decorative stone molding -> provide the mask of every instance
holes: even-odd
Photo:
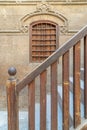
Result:
[[[28,33],[28,26],[26,25],[22,25],[20,29],[20,31],[24,33]]]
[[[25,33],[29,32],[28,31],[28,28],[29,24],[28,20],[31,20],[29,19],[36,16],[40,16],[47,15],[52,17],[56,17],[57,19],[57,24],[59,19],[60,23],[59,24],[61,33],[67,33],[68,29],[68,22],[67,18],[52,6],[46,2],[42,2],[42,3],[37,5],[36,8],[36,10],[26,15],[22,18],[20,20],[20,30]]]
[[[63,35],[64,34],[68,33],[68,27],[66,26],[60,26],[60,31]]]
[[[66,33],[67,35],[71,34],[71,35],[77,32],[79,30],[69,30],[68,25],[68,21],[66,17],[56,9],[52,6],[52,4],[53,6],[55,2],[51,4],[51,2],[47,3],[49,2],[39,2],[39,4],[36,4],[35,2],[34,6],[36,6],[36,9],[32,12],[28,14],[27,14],[19,20],[18,25],[17,23],[17,28],[16,26],[9,28],[5,29],[7,28],[0,29],[0,34],[7,34],[5,33],[12,35],[17,34],[24,35],[25,32],[25,35],[28,35],[29,27],[30,23],[36,20],[37,20],[36,17],[38,17],[38,21],[39,20],[42,20],[40,19],[39,18],[45,18],[46,21],[47,16],[48,17],[47,21],[48,20],[58,23],[60,27],[60,33],[65,35]],[[6,15],[5,12],[4,10],[3,16],[5,19]],[[27,6],[27,2],[25,0],[25,2]],[[34,2],[29,2],[30,4]],[[16,1],[20,1],[22,0],[18,0]],[[42,19],[43,21],[45,19]],[[70,0],[66,0],[68,1]],[[45,17],[46,15],[46,18]],[[11,24],[10,25],[11,27]]]
[[[38,9],[35,11],[40,12],[44,12],[42,13],[47,12],[48,12],[52,10],[50,5],[45,2],[41,2],[43,3],[37,5],[36,9]]]
[[[32,0],[34,1],[30,0],[1,0],[0,3],[0,5],[5,5],[5,6],[10,5],[14,6],[12,5],[23,5],[21,6],[26,5],[32,5],[30,4],[35,5],[38,3],[36,2],[41,2],[41,0],[34,0],[36,1]],[[66,5],[64,4],[68,5],[66,4],[71,4],[80,5],[78,4],[82,5],[80,4],[84,5],[87,5],[87,0],[81,0],[83,1],[79,0],[62,0],[64,1],[58,0],[59,1],[56,0],[52,1],[54,0],[49,0],[47,1],[52,2],[53,5],[57,5],[55,4],[60,5],[64,5],[62,4]]]

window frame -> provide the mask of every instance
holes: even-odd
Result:
[[[32,55],[32,36],[33,32],[32,34],[33,30],[32,32],[32,27],[39,24],[45,24],[43,23],[48,24],[55,26],[56,34],[55,33],[56,39],[55,37],[56,43],[56,49],[54,50],[58,49],[59,45],[59,25],[56,23],[52,21],[46,20],[37,20],[39,21],[35,21],[30,24],[29,29],[29,59],[30,63],[39,63],[42,61],[36,61],[38,60],[34,61],[33,62]],[[43,61],[44,61],[44,60],[43,59]]]

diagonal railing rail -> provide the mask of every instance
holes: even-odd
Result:
[[[17,83],[15,77],[14,79],[15,71],[13,68],[10,71],[9,69],[9,73],[11,76],[7,83],[7,93],[8,99],[7,97],[8,105],[8,130],[19,130],[18,113],[19,109],[18,108],[18,98],[19,94],[23,88],[28,87],[28,108],[29,116],[28,114],[29,122],[28,129],[31,130],[35,130],[35,82],[37,76],[39,76],[40,80],[40,130],[47,130],[46,125],[47,125],[46,118],[46,113],[47,115],[46,108],[46,93],[47,73],[47,68],[50,67],[51,96],[51,130],[58,130],[58,119],[57,115],[58,111],[57,107],[58,103],[58,96],[57,89],[58,83],[57,85],[58,76],[57,71],[58,73],[58,61],[61,57],[62,61],[62,90],[63,88],[62,95],[63,96],[62,103],[63,108],[62,113],[63,117],[62,124],[62,129],[65,130],[69,130],[70,128],[69,121],[70,115],[69,110],[70,94],[69,96],[70,87],[69,78],[70,62],[70,49],[74,50],[73,51],[73,69],[72,67],[73,73],[73,128],[77,128],[81,123],[80,101],[81,94],[80,87],[80,68],[81,42],[83,42],[84,48],[84,74],[84,118],[87,118],[87,57],[87,26],[86,26],[83,28],[69,40],[63,45],[58,49],[49,57],[41,64],[29,74],[22,79],[22,80]]]

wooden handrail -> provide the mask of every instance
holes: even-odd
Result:
[[[19,92],[25,87],[26,87],[26,85],[30,83],[33,79],[46,69],[47,67],[53,63],[61,56],[71,48],[81,39],[85,36],[87,35],[87,26],[84,27],[77,33],[69,40],[63,45],[58,49],[50,56],[41,64],[36,68],[29,74],[24,77],[16,86],[16,91]]]
[[[35,93],[36,82],[36,77],[39,76],[40,85],[39,83],[40,91],[40,130],[46,130],[47,121],[46,120],[46,116],[47,112],[46,108],[47,104],[46,102],[47,100],[46,96],[47,96],[46,92],[46,88],[48,87],[47,83],[49,82],[50,84],[49,88],[50,86],[51,106],[51,130],[57,130],[59,125],[58,122],[58,102],[60,102],[58,98],[59,96],[57,90],[58,92],[58,83],[59,77],[58,72],[59,66],[57,62],[58,62],[60,56],[61,56],[62,64],[61,68],[62,70],[62,89],[61,93],[62,103],[61,101],[62,107],[61,105],[62,111],[62,126],[61,126],[63,130],[69,130],[71,126],[70,123],[70,113],[69,109],[70,105],[70,98],[71,98],[69,93],[70,91],[70,84],[69,80],[70,68],[73,72],[73,92],[72,90],[73,98],[73,128],[77,128],[81,123],[81,110],[80,112],[81,104],[81,94],[80,73],[81,75],[80,71],[81,45],[81,41],[82,41],[84,49],[83,54],[84,52],[84,61],[83,59],[84,65],[84,79],[83,77],[84,83],[84,87],[83,91],[84,103],[83,101],[84,109],[84,117],[86,120],[87,116],[87,26],[86,26],[82,29],[69,40],[63,45],[58,49],[49,57],[29,74],[23,78],[20,82],[16,84],[16,80],[15,75],[17,70],[13,67],[8,70],[10,77],[8,80],[7,85],[7,90],[8,118],[9,118],[8,123],[8,129],[11,130],[19,130],[18,114],[19,110],[18,108],[19,98],[19,94],[21,90],[27,86],[28,88],[28,129],[30,130],[34,130],[36,129],[35,122],[35,98],[36,94]],[[71,69],[70,62],[71,62],[70,57],[70,49],[74,50],[73,51],[73,66]],[[48,79],[47,73],[48,75],[50,71],[50,75]],[[50,66],[50,70],[46,69]]]

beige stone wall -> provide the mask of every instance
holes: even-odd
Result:
[[[29,58],[29,33],[29,27],[30,23],[31,23],[38,20],[50,20],[54,22],[58,23],[59,27],[59,42],[60,46],[71,37],[80,29],[84,26],[86,25],[87,21],[86,17],[87,13],[87,4],[66,4],[55,2],[43,3],[36,1],[38,2],[26,2],[22,3],[12,2],[6,2],[6,4],[4,0],[4,2],[0,2],[0,86],[4,86],[8,75],[7,74],[8,67],[13,66],[14,66],[17,68],[18,74],[18,79],[20,79],[38,65],[39,64],[36,64],[30,63]]]

